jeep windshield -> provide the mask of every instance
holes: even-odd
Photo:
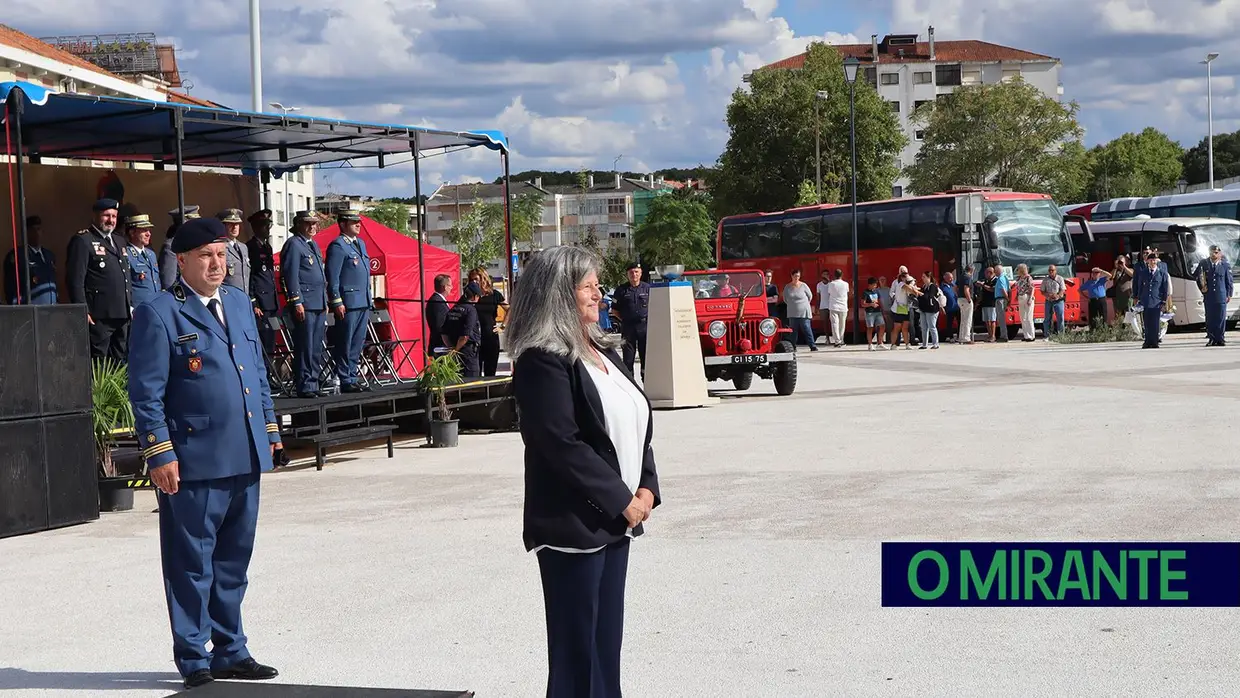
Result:
[[[695,299],[724,298],[738,297],[742,295],[749,297],[765,297],[765,285],[763,276],[756,272],[688,272],[682,278],[691,283]]]

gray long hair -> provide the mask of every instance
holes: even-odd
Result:
[[[574,360],[585,360],[590,354],[589,342],[603,348],[614,348],[620,344],[616,335],[604,333],[597,323],[591,323],[583,329],[581,317],[577,308],[576,289],[590,272],[599,272],[598,258],[586,249],[570,246],[556,246],[532,255],[513,293],[504,331],[508,353],[514,363],[527,349],[538,348]]]

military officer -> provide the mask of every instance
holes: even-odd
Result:
[[[173,638],[173,657],[188,689],[219,679],[270,679],[279,672],[252,659],[240,615],[253,548],[259,503],[260,473],[272,470],[272,456],[281,440],[265,373],[261,368],[260,349],[251,303],[238,289],[225,286],[227,232],[220,220],[199,218],[180,226],[173,243],[182,278],[166,292],[135,309],[128,391],[135,415],[135,428],[152,481],[158,491],[160,544],[165,592]]]
[[[56,304],[58,300],[55,259],[51,251],[41,246],[42,222],[40,216],[30,216],[26,218],[27,247],[21,251],[11,250],[3,262],[5,273],[5,299],[10,304]],[[23,280],[29,277],[29,298],[23,284]]]
[[[462,289],[462,296],[453,308],[449,310],[443,325],[443,345],[455,354],[462,366],[462,376],[468,378],[481,377],[479,354],[481,342],[481,326],[476,305],[482,294],[481,286],[475,282],[471,282]]]
[[[227,250],[228,254],[228,262],[225,283],[241,289],[248,295],[251,264],[247,248],[239,241],[239,237],[242,225],[241,209],[229,208],[217,214],[217,218],[224,223],[230,239]]]
[[[178,267],[175,253],[171,250],[171,243],[179,226],[187,221],[199,218],[199,205],[186,205],[183,210],[179,208],[168,211],[168,215],[172,219],[172,223],[167,230],[165,240],[161,248],[158,265],[161,271],[160,278],[162,289],[168,289],[177,281]]]
[[[640,264],[632,263],[627,268],[628,283],[620,285],[613,294],[613,308],[621,318],[621,329],[624,342],[623,349],[623,359],[630,373],[634,373],[634,363],[635,355],[640,355],[641,363],[641,374],[644,380],[646,360],[647,323],[650,289],[650,285],[642,280],[642,269]]]
[[[292,230],[295,234],[289,237],[280,253],[281,277],[285,288],[286,310],[290,317],[295,390],[299,397],[319,396],[319,374],[323,359],[326,324],[325,312],[327,305],[326,280],[321,252],[314,240],[318,217],[313,211],[300,211],[295,216]]]
[[[149,246],[153,225],[146,214],[135,214],[126,217],[124,223],[129,243],[126,248],[129,267],[129,275],[132,292],[132,303],[134,307],[150,301],[160,293],[159,270],[155,253]]]
[[[75,234],[68,243],[66,257],[66,280],[70,302],[87,305],[91,359],[107,357],[123,363],[127,356],[127,339],[131,314],[132,299],[125,243],[115,232],[119,203],[112,199],[100,199],[93,206],[93,225]]]
[[[1209,257],[1200,263],[1195,273],[1203,295],[1208,341],[1206,346],[1225,346],[1226,316],[1227,306],[1233,294],[1233,283],[1232,272],[1229,262],[1224,258],[1220,245],[1211,245],[1209,249]]]
[[[358,383],[358,364],[366,337],[372,301],[370,282],[370,261],[364,241],[360,240],[361,218],[359,211],[344,211],[337,216],[341,234],[328,245],[326,253],[326,274],[330,307],[335,318],[332,341],[332,356],[342,392],[351,393],[368,390]]]
[[[1143,348],[1159,348],[1161,339],[1160,324],[1164,305],[1170,293],[1170,278],[1166,270],[1160,266],[1160,260],[1155,252],[1147,252],[1142,271],[1134,276],[1134,302],[1143,308],[1143,321],[1144,341]]]
[[[273,222],[271,209],[263,209],[252,214],[247,218],[253,234],[246,243],[247,255],[251,263],[248,290],[254,306],[260,335],[270,371],[270,362],[275,350],[275,332],[270,321],[276,317],[278,312],[278,302],[274,266],[274,252],[270,242],[270,235]]]

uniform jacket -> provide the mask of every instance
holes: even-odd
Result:
[[[55,257],[51,251],[41,246],[32,250],[24,249],[15,257],[14,251],[10,251],[4,261],[5,299],[8,304],[17,304],[19,291],[22,295],[21,304],[57,304],[58,298],[55,265]],[[20,281],[28,276],[30,280],[30,298],[25,297],[25,292]],[[21,276],[14,272],[18,267],[22,270]]]
[[[1144,263],[1134,278],[1134,290],[1133,299],[1136,304],[1146,308],[1150,308],[1163,305],[1170,293],[1170,278],[1168,272],[1160,266],[1157,271],[1152,274]]]
[[[179,280],[179,268],[177,262],[176,255],[171,249],[171,236],[162,245],[159,253],[158,262],[158,266],[160,270],[160,283],[161,289],[166,290],[172,287]]]
[[[178,461],[181,480],[197,481],[251,474],[256,463],[262,472],[273,468],[269,444],[280,440],[252,305],[239,288],[221,286],[219,291],[228,330],[223,329],[192,290],[180,283],[135,310],[129,344],[129,396],[134,409],[135,431],[150,469]]]
[[[302,305],[306,311],[324,311],[327,307],[326,280],[322,256],[317,244],[299,235],[292,235],[286,242],[280,254],[281,277],[283,281],[288,305]]]
[[[527,551],[541,545],[589,549],[619,541],[626,535],[627,522],[623,514],[634,496],[621,478],[618,457],[606,429],[601,400],[584,364],[537,348],[520,353],[512,372],[514,393],[525,451],[524,543]],[[653,421],[652,417],[645,438],[645,452],[639,486],[653,492],[656,507],[662,503],[652,448]],[[607,350],[606,354],[612,365],[633,380],[616,352]],[[643,534],[641,523],[632,530],[634,538]]]
[[[1230,265],[1225,259],[1221,260],[1216,264],[1209,259],[1205,259],[1199,265],[1195,275],[1197,279],[1205,278],[1207,289],[1203,295],[1205,301],[1217,303],[1224,303],[1233,296],[1233,277]]]
[[[648,315],[649,297],[651,288],[648,283],[642,282],[635,287],[626,282],[618,287],[613,293],[614,307],[624,326],[628,327],[646,321]]]
[[[224,283],[242,289],[248,297],[251,267],[250,258],[246,246],[239,242],[227,244],[226,259],[227,266]]]
[[[428,328],[427,351],[443,346],[441,337],[445,321],[449,311],[448,303],[442,295],[437,292],[426,302],[426,321]]]
[[[131,292],[126,244],[120,237],[114,234],[106,235],[93,226],[79,232],[70,239],[67,249],[66,272],[66,281],[70,303],[85,303],[92,319],[117,320],[129,319],[131,311]]]
[[[472,354],[477,353],[481,340],[481,325],[475,304],[461,300],[448,312],[443,323],[442,333],[446,338],[445,346],[450,349],[456,346],[456,342],[462,337],[467,337],[468,341],[461,349],[462,353]]]
[[[365,244],[359,237],[351,243],[341,234],[329,244],[326,253],[328,297],[329,307],[334,308],[343,304],[347,310],[369,309],[372,303],[370,283],[370,261]]]
[[[274,261],[274,252],[269,241],[253,237],[245,243],[250,264],[250,273],[248,290],[255,306],[270,314],[278,310],[278,300],[275,280]]]
[[[159,276],[159,269],[154,251],[147,246],[139,250],[136,246],[130,245],[126,247],[129,265],[129,274],[132,292],[132,303],[135,307],[151,300],[161,292],[161,286]]]

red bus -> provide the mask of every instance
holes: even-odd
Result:
[[[1083,324],[1082,306],[1073,275],[1074,249],[1067,219],[1053,201],[1049,195],[965,188],[939,194],[862,203],[857,206],[858,272],[863,284],[871,276],[893,279],[902,264],[916,277],[928,269],[938,282],[946,271],[957,272],[963,264],[983,265],[1001,263],[1010,278],[1018,264],[1025,263],[1037,281],[1055,264],[1069,284],[1065,301],[1065,325]],[[781,290],[795,268],[802,270],[802,280],[814,287],[823,271],[841,269],[855,291],[852,275],[852,207],[846,204],[803,207],[780,212],[745,214],[723,218],[719,224],[716,250],[718,269],[772,269],[775,283]],[[1013,336],[1020,323],[1017,303],[1011,302],[1005,319]],[[1039,290],[1035,302],[1035,324],[1041,326],[1045,306]],[[827,332],[817,316],[813,321],[815,332]],[[980,312],[974,312],[975,326],[980,324]]]

